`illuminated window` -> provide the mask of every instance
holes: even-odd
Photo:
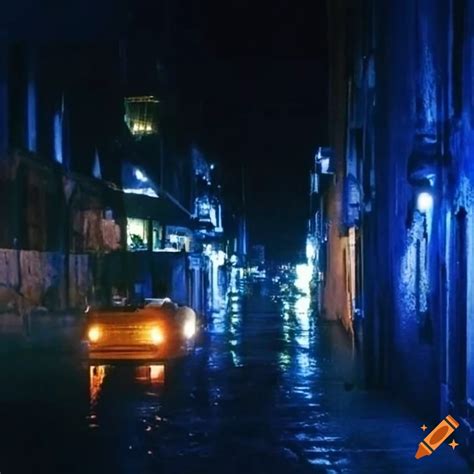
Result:
[[[211,205],[208,197],[207,196],[203,196],[203,197],[196,198],[195,203],[195,213],[200,221],[210,221],[211,219],[210,212],[211,214]]]
[[[310,189],[310,193],[314,194],[319,192],[319,175],[316,173],[312,173],[310,177],[311,178]]]
[[[141,96],[139,97],[129,97],[125,99],[125,121],[129,129],[133,135],[138,136],[155,134],[159,132],[158,115],[159,100],[152,96]]]
[[[153,221],[153,251],[158,251],[161,249],[163,233],[163,229],[160,225],[158,221]]]
[[[185,228],[179,227],[171,226],[167,227],[165,245],[165,250],[170,251],[190,251],[191,243],[191,238],[189,230]]]
[[[127,241],[128,249],[134,251],[140,251],[148,249],[148,236],[149,222],[143,219],[129,218],[127,220]]]
[[[211,222],[216,228],[217,226],[217,214],[216,207],[213,205],[210,210],[210,214],[209,212]]]

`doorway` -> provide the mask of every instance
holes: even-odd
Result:
[[[453,363],[450,365],[452,373],[451,379],[454,395],[456,401],[463,401],[466,397],[467,353],[467,214],[465,209],[462,207],[456,215],[455,226],[455,253],[454,266],[455,298],[453,306],[454,311],[453,330],[453,334],[454,338],[451,338],[451,346],[453,353]]]

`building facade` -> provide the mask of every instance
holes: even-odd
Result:
[[[328,1],[331,49],[330,138],[334,156],[335,175],[328,201],[328,257],[323,305],[326,317],[340,319],[346,328],[355,335],[365,361],[365,379],[370,384],[387,386],[416,405],[423,415],[434,419],[449,412],[461,420],[466,441],[472,451],[469,427],[474,426],[474,314],[472,303],[474,243],[473,212],[474,163],[472,159],[474,112],[472,97],[474,14],[474,2],[469,0],[359,1],[332,0]]]
[[[135,301],[157,296],[170,296],[178,302],[189,304],[203,314],[209,309],[210,293],[215,292],[215,268],[224,266],[222,198],[210,171],[211,166],[202,155],[198,161],[188,138],[176,138],[186,134],[186,130],[171,131],[179,122],[165,120],[171,115],[169,101],[158,96],[159,83],[153,57],[139,57],[149,65],[151,79],[140,86],[133,84],[133,96],[126,71],[131,60],[124,60],[123,43],[103,45],[97,53],[88,46],[67,49],[59,45],[42,45],[14,44],[2,45],[4,55],[0,67],[0,93],[6,98],[0,105],[0,126],[2,130],[0,173],[1,182],[0,227],[0,288],[7,288],[5,310],[20,308],[18,300],[27,301],[30,308],[42,306],[52,310],[82,308],[89,302],[100,303],[109,302],[113,296],[123,296]]]
[[[326,277],[329,273],[328,268],[328,245],[331,204],[331,198],[335,181],[334,172],[334,157],[331,149],[327,147],[319,147],[314,156],[312,169],[310,175],[309,215],[306,248],[306,259],[312,270],[311,292],[319,315],[329,319],[337,319],[337,313],[330,314],[325,304],[328,299],[324,297],[327,290],[325,285]]]

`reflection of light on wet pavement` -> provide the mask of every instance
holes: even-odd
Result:
[[[306,328],[308,326],[309,316],[308,312],[310,311],[311,300],[309,296],[301,296],[295,301],[294,309],[301,323],[305,324]]]
[[[299,334],[296,338],[296,340],[301,347],[308,349],[310,346],[310,316],[309,312],[310,306],[310,297],[306,296],[302,296],[297,299],[295,305],[295,309],[296,317],[298,321],[299,325],[298,332]]]
[[[238,367],[242,366],[242,362],[241,358],[239,354],[239,350],[241,345],[241,320],[242,316],[240,310],[240,305],[239,307],[239,311],[236,312],[232,311],[230,315],[230,322],[229,331],[230,335],[229,340],[230,345],[233,347],[230,353],[234,367]]]
[[[90,403],[93,407],[97,402],[106,374],[106,368],[103,364],[102,366],[89,366],[89,377],[90,399]]]
[[[292,360],[289,354],[288,354],[281,352],[279,355],[279,365],[282,370],[286,370],[287,368],[291,366],[291,362]]]
[[[60,362],[51,355],[51,364],[31,360],[20,372],[16,360],[14,370],[4,363],[0,406],[7,407],[1,414],[0,434],[7,444],[31,435],[30,428],[41,428],[41,444],[51,450],[36,457],[35,463],[54,473],[57,459],[67,467],[60,472],[115,472],[132,473],[173,472],[280,472],[293,473],[312,472],[341,473],[386,472],[393,466],[392,472],[411,472],[400,459],[413,458],[413,453],[397,448],[401,438],[405,449],[412,425],[399,429],[405,421],[369,398],[367,408],[357,402],[367,394],[345,391],[338,373],[336,380],[329,371],[335,363],[332,346],[320,344],[329,325],[318,325],[309,303],[309,297],[294,286],[294,273],[287,278],[285,292],[276,292],[273,304],[256,291],[251,297],[233,295],[234,303],[244,302],[242,310],[232,314],[230,297],[227,309],[213,314],[203,343],[191,358],[167,368],[164,386],[152,382],[161,378],[161,368],[152,366],[135,372],[132,368],[100,368],[94,371],[68,363],[59,372],[56,368]],[[46,391],[51,410],[38,410],[38,403],[33,403],[26,414],[21,413],[27,403],[17,401],[30,389],[35,390],[35,397]],[[4,466],[5,453],[15,462],[21,462],[25,444],[17,442],[11,454],[7,448],[0,452],[0,463]],[[72,414],[67,420],[55,419],[51,428],[51,412]],[[27,372],[24,385],[13,391],[8,387]],[[9,469],[8,472],[34,472],[33,461],[24,469]],[[88,381],[91,389],[91,399],[98,400],[92,411],[89,406]],[[80,384],[74,384],[75,376],[72,368],[80,379]],[[447,469],[432,472],[466,472]],[[40,378],[40,374],[46,370],[49,376]],[[39,417],[37,426],[29,425]],[[37,382],[48,380],[51,386]],[[50,466],[49,454],[55,465]],[[394,435],[388,434],[395,426]]]
[[[237,351],[231,350],[233,351],[230,351],[234,367],[241,367],[242,365],[241,359],[240,358],[236,352]]]
[[[300,371],[303,375],[311,375],[313,371],[311,366],[309,354],[305,352],[300,351],[297,356],[297,361]]]
[[[298,265],[295,269],[294,278],[286,283],[279,296],[275,301],[279,307],[282,320],[282,338],[284,346],[278,355],[278,363],[283,373],[281,390],[284,395],[283,402],[279,407],[281,417],[296,420],[288,425],[282,435],[282,443],[293,445],[297,441],[301,454],[312,464],[318,465],[315,459],[315,445],[323,446],[319,467],[324,468],[334,467],[334,462],[325,459],[329,449],[341,450],[343,441],[335,437],[331,439],[324,436],[323,425],[326,415],[320,411],[322,391],[316,389],[314,384],[320,371],[317,358],[314,353],[316,339],[315,318],[311,308],[310,283],[313,269],[307,265]]]
[[[136,414],[140,417],[146,417],[148,418],[156,413],[157,402],[152,402],[153,399],[158,400],[158,393],[155,389],[164,385],[165,379],[165,367],[161,364],[155,364],[151,365],[143,365],[133,366],[124,371],[123,368],[110,365],[89,366],[89,388],[90,412],[87,418],[89,421],[89,428],[99,428],[98,418],[102,420],[101,425],[102,427],[104,419],[107,419],[107,414],[104,418],[104,413],[108,413],[108,406],[111,402],[115,403],[115,397],[121,398],[123,388],[136,386],[134,389],[146,396],[146,402],[140,401],[135,407]],[[152,427],[150,423],[147,419],[142,419],[143,423],[146,423],[145,431],[151,431]],[[115,385],[118,379],[124,380],[118,387]],[[104,388],[110,386],[116,388],[111,388],[104,391]],[[141,386],[147,387],[145,390],[137,388]],[[126,385],[122,384],[126,381]],[[104,396],[100,395],[104,392]]]
[[[295,285],[297,289],[307,294],[311,293],[310,292],[310,285],[313,272],[313,266],[306,264],[300,264],[296,266],[296,274]]]

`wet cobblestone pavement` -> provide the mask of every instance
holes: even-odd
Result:
[[[234,297],[227,312],[215,315],[208,335],[194,357],[166,370],[164,383],[153,383],[138,376],[135,367],[104,367],[96,371],[90,388],[91,371],[80,358],[78,328],[59,328],[61,344],[51,342],[32,348],[16,348],[18,343],[2,335],[0,410],[0,470],[1,474],[20,473],[218,473],[466,473],[473,472],[449,446],[442,446],[433,456],[416,461],[413,455],[422,436],[421,421],[413,417],[400,406],[379,394],[366,392],[346,385],[351,381],[350,346],[339,326],[332,324],[317,324],[310,315],[308,300],[302,297],[289,305],[273,304],[268,297],[255,294],[248,300]],[[334,351],[334,339],[341,350]]]

